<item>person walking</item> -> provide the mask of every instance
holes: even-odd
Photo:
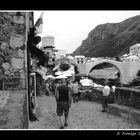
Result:
[[[50,95],[49,83],[46,81],[46,95],[45,93],[46,96]]]
[[[66,83],[65,79],[62,79],[62,84],[58,86],[55,92],[56,102],[57,103],[57,107],[56,111],[58,116],[59,116],[60,124],[60,129],[65,129],[63,128],[68,126],[68,124],[69,110],[71,106],[71,100],[72,100],[70,91],[70,87],[66,85]],[[63,121],[63,113],[64,115],[64,124]]]
[[[82,85],[80,84],[82,83],[78,83],[79,88],[78,93],[78,102],[81,95],[81,90],[80,90]]]
[[[53,80],[51,87],[52,91],[52,95],[54,96],[55,94],[56,84]]]
[[[111,102],[114,103],[115,98],[114,100],[115,96],[115,93],[116,87],[117,86],[113,85],[111,87]]]
[[[107,112],[108,102],[108,100],[111,88],[110,90],[110,87],[107,85],[109,84],[107,78],[105,81],[105,85],[102,90],[102,94],[103,92],[102,97],[102,105],[103,109],[102,112]]]
[[[79,92],[79,86],[77,81],[74,81],[73,85],[72,83],[72,88],[73,100],[74,104],[76,102],[78,102]]]

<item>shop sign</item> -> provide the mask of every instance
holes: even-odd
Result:
[[[6,77],[8,78],[4,78],[3,81],[3,90],[12,89],[18,88],[20,83],[20,79],[17,77]]]

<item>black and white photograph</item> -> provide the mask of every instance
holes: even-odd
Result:
[[[0,10],[0,130],[55,130],[59,131],[76,130],[125,130],[140,130],[140,10],[27,10]],[[116,135],[136,135],[133,133],[117,132]]]

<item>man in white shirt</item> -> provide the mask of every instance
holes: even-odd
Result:
[[[110,87],[107,85],[105,85],[102,92],[103,92],[103,96],[109,96],[110,92]]]
[[[111,86],[110,99],[110,103],[114,103],[115,98],[114,100],[115,97],[115,94],[116,86],[114,85]]]
[[[112,86],[112,92],[115,93],[115,91],[116,87],[114,86]]]
[[[108,99],[110,92],[111,89],[110,88],[108,85],[108,80],[105,80],[105,85],[102,90],[103,94],[102,95],[102,105],[103,109],[102,112],[107,112],[108,103]]]
[[[78,102],[79,92],[79,86],[77,81],[74,81],[73,85],[72,83],[72,88],[73,100],[74,104],[76,102]]]

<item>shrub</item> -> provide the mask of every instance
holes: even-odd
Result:
[[[138,78],[140,77],[136,78],[131,82],[127,85],[129,86],[140,86],[140,78]]]
[[[95,90],[97,89],[92,89],[92,92],[85,92],[81,93],[80,100],[89,101],[97,102],[100,103],[102,99],[102,95],[101,91]]]
[[[67,63],[61,63],[60,65],[60,69],[63,71],[65,71],[69,69],[70,67],[71,66]]]
[[[137,74],[137,76],[140,76],[140,69]]]

